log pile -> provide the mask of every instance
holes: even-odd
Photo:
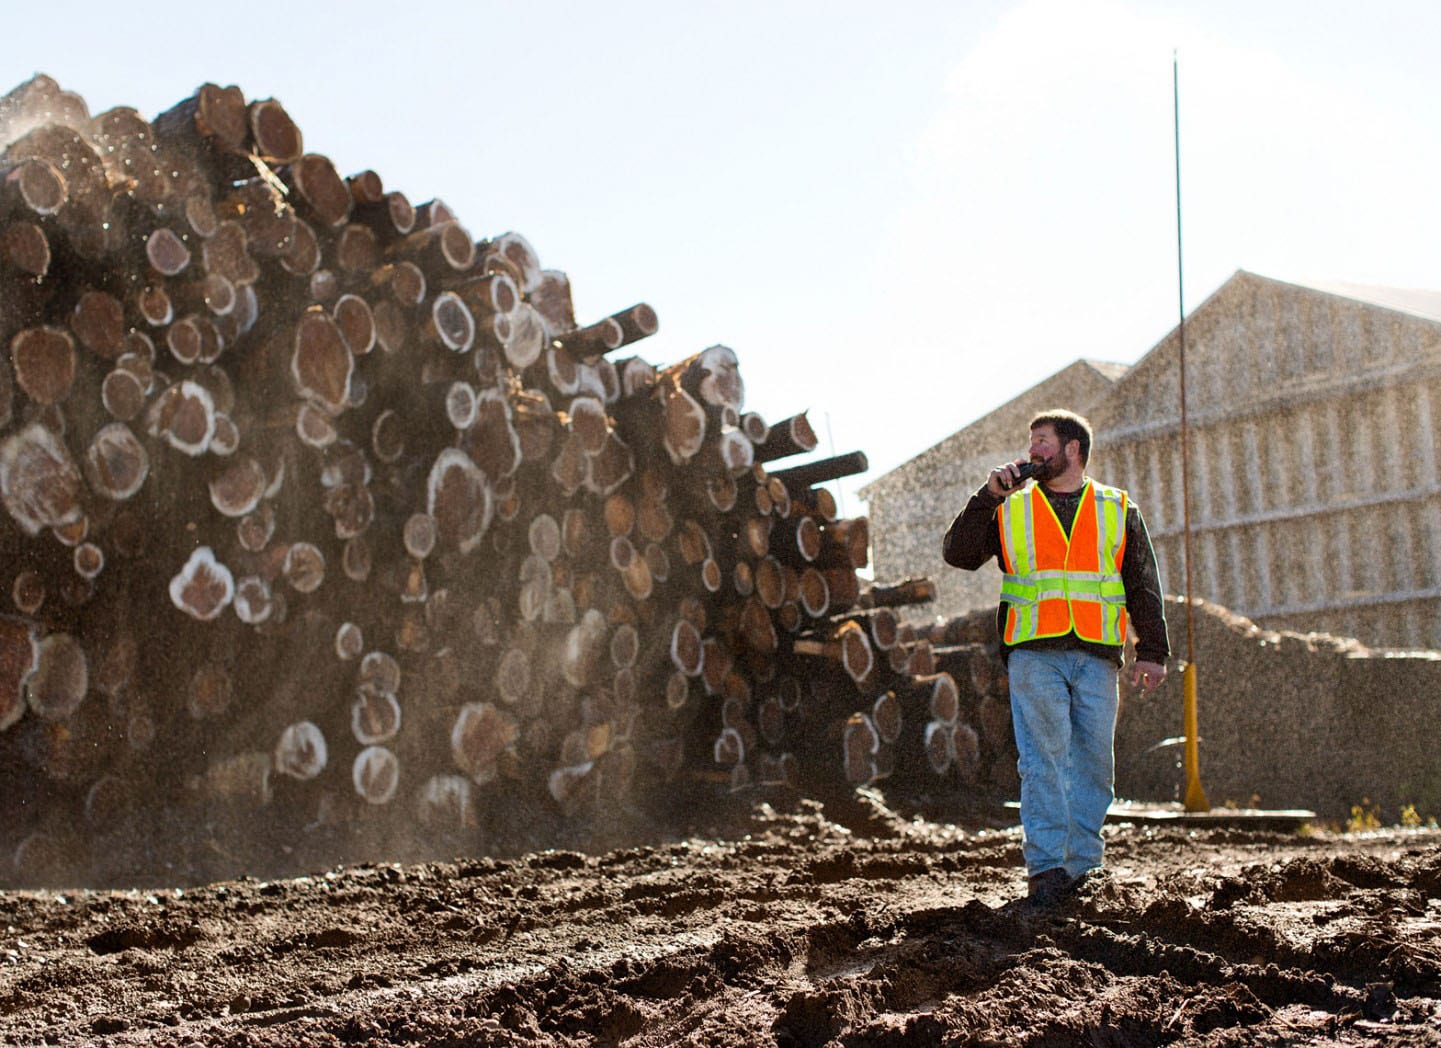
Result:
[[[867,468],[862,453],[785,467],[818,444],[804,412],[774,424],[746,411],[737,355],[722,345],[658,367],[630,348],[657,330],[657,314],[643,302],[598,319],[575,317],[569,280],[514,232],[478,239],[440,199],[415,204],[370,170],[346,176],[307,143],[280,103],[210,83],[153,121],[122,107],[92,116],[84,100],[40,75],[0,99],[0,403],[0,543],[11,605],[0,618],[0,730],[5,846],[16,856],[62,852],[136,811],[221,805],[304,811],[303,822],[392,818],[447,834],[482,826],[497,807],[544,802],[575,818],[694,782],[801,787],[831,777],[861,785],[891,775],[953,781],[973,778],[978,740],[952,677],[893,610],[934,596],[926,581],[866,588],[867,520],[839,518],[826,482]]]

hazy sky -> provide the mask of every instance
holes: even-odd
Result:
[[[0,93],[41,71],[84,96],[93,112],[125,104],[152,118],[208,81],[239,84],[249,98],[277,97],[303,130],[307,150],[328,154],[344,174],[370,167],[415,202],[443,198],[477,238],[515,229],[531,241],[546,266],[568,272],[582,322],[646,300],[657,309],[662,331],[636,349],[660,365],[721,341],[739,353],[751,408],[773,421],[808,408],[826,451],[866,450],[873,468],[841,489],[848,513],[863,511],[855,490],[1081,356],[1134,363],[1177,321],[1171,54],[1179,53],[1186,304],[1192,309],[1239,267],[1276,277],[1441,288],[1441,62],[1441,5],[1425,2],[1031,0],[933,3],[775,2],[443,3],[354,0],[345,4],[0,2]]]

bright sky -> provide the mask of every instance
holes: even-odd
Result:
[[[808,408],[826,453],[866,450],[873,469],[840,489],[849,515],[865,510],[854,491],[1081,356],[1133,363],[1163,337],[1178,318],[1171,55],[1179,54],[1186,306],[1190,311],[1240,267],[1276,277],[1441,288],[1441,119],[1441,3],[1315,0],[952,0],[944,2],[613,0],[607,3],[373,2],[295,4],[174,2],[41,4],[0,0],[0,93],[42,71],[84,96],[93,113],[125,104],[152,118],[209,81],[238,84],[249,98],[277,97],[303,130],[307,150],[327,154],[344,174],[371,167],[414,202],[443,198],[477,238],[515,229],[530,240],[546,266],[568,272],[582,322],[645,300],[659,313],[661,332],[635,348],[660,365],[722,341],[739,353],[751,408],[772,422]]]

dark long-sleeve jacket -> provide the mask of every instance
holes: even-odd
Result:
[[[1170,652],[1165,620],[1162,590],[1154,554],[1140,509],[1128,499],[1125,551],[1121,567],[1128,615],[1137,636],[1136,659],[1164,664]],[[983,485],[973,496],[949,528],[943,540],[943,556],[948,565],[974,571],[994,557],[999,564],[1002,550],[996,515],[1003,498],[995,496]],[[1120,663],[1123,655],[1121,647],[1087,642],[1073,634],[1029,641],[1020,646],[1039,648],[1081,648]],[[1058,494],[1042,488],[1068,535],[1083,492]],[[997,610],[998,634],[1003,634],[1006,605],[1003,601]],[[1002,641],[1002,655],[1008,654],[1009,647]]]

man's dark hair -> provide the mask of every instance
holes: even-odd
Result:
[[[1033,429],[1040,425],[1051,425],[1063,446],[1073,440],[1080,441],[1080,458],[1083,466],[1088,462],[1092,439],[1092,427],[1087,419],[1075,413],[1062,409],[1049,409],[1038,414],[1031,420],[1029,428]]]

